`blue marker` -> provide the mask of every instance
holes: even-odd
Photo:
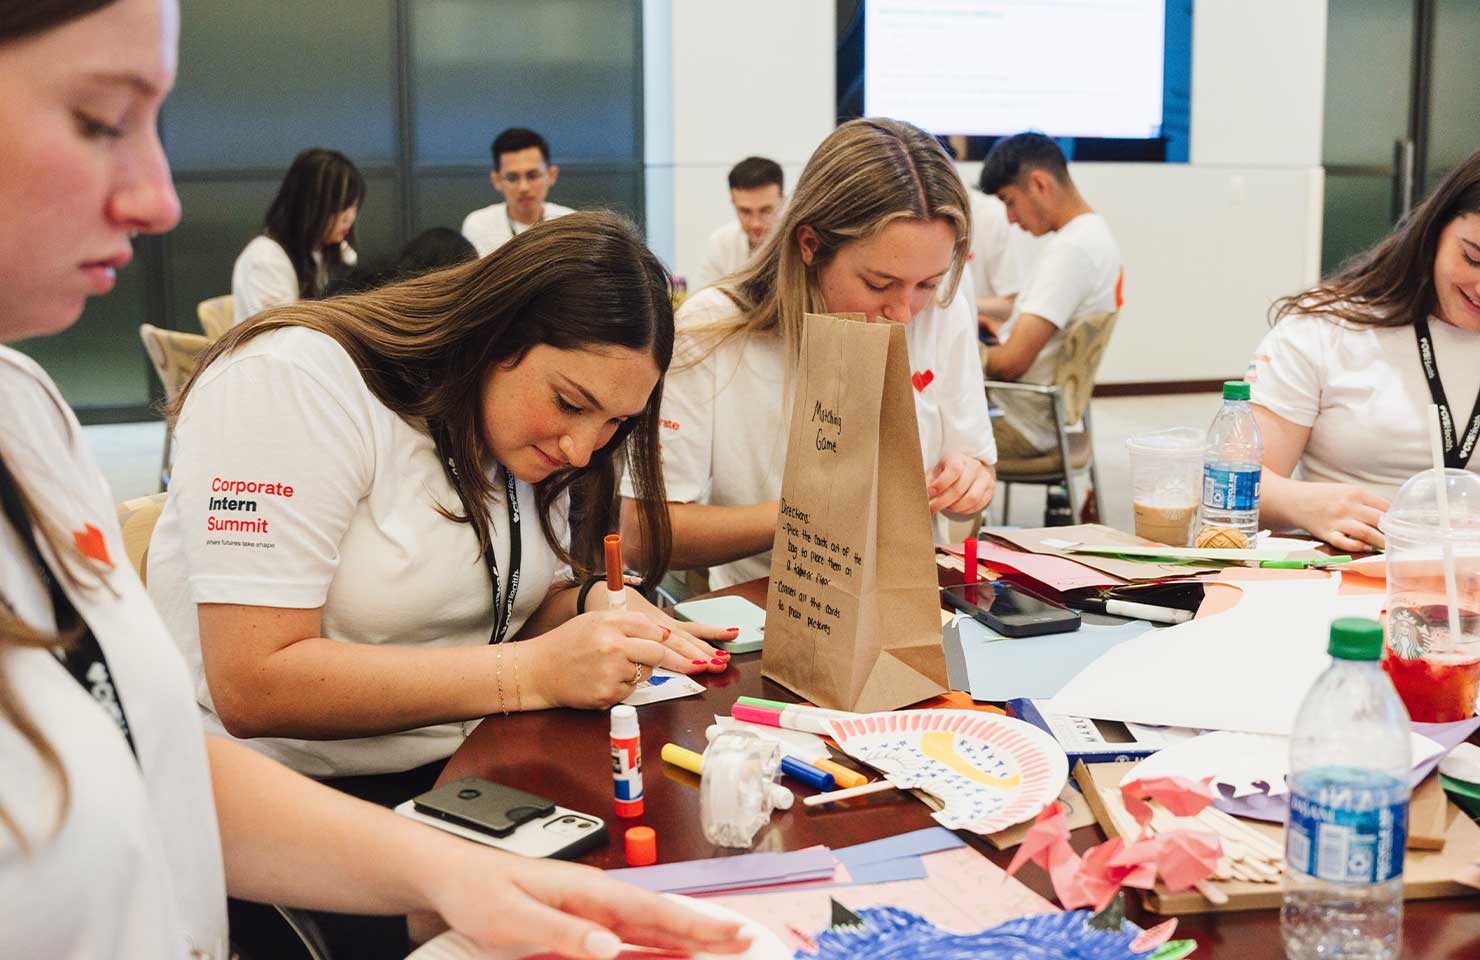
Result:
[[[783,773],[819,791],[831,791],[835,789],[835,781],[833,776],[810,764],[792,757],[784,757],[781,762],[781,769]]]

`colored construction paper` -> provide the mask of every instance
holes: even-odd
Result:
[[[987,541],[980,541],[978,548],[978,560],[997,571],[1015,573],[1059,592],[1088,588],[1101,588],[1120,585],[1126,581],[1067,558],[1038,554],[1012,549]],[[939,548],[957,556],[962,555],[962,547],[947,543]]]
[[[1121,787],[1122,799],[1128,813],[1143,827],[1151,821],[1153,813],[1147,801],[1155,800],[1175,816],[1193,816],[1211,804],[1213,797],[1207,782],[1172,776],[1154,778],[1124,782]]]
[[[921,856],[964,846],[965,842],[954,833],[941,827],[933,827],[833,850],[835,858],[846,867],[853,883],[879,883],[918,879],[928,876]]]
[[[962,616],[943,632],[950,685],[968,692],[975,701],[1003,701],[1022,698],[1043,699],[1053,697],[1079,673],[1107,651],[1154,628],[1145,620],[1112,625],[1084,623],[1075,631],[1031,637],[1005,638],[973,618]]]
[[[942,827],[932,827],[909,832],[875,841],[834,849],[834,856],[846,865],[874,863],[908,857],[918,857],[928,854],[964,846],[966,842],[953,832]]]
[[[1215,833],[1200,830],[1179,829],[1159,833],[1151,839],[1139,841],[1124,848],[1112,861],[1118,865],[1143,864],[1155,864],[1157,879],[1173,893],[1188,889],[1213,876],[1222,853],[1221,843]]]
[[[829,880],[834,877],[837,862],[829,848],[818,846],[791,852],[767,852],[607,871],[609,875],[640,887],[657,892],[696,894],[728,891],[810,881]]]
[[[1056,895],[1065,907],[1076,898],[1073,885],[1082,860],[1072,849],[1069,842],[1069,830],[1061,807],[1056,801],[1046,805],[1038,815],[1018,851],[1005,871],[1010,878],[1027,862],[1035,862],[1047,872]]]

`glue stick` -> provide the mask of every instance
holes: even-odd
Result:
[[[616,816],[624,818],[633,818],[644,814],[640,735],[635,707],[622,704],[612,708],[610,735],[615,808]]]

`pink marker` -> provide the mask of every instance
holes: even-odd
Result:
[[[979,578],[978,555],[978,540],[974,537],[968,537],[963,544],[964,557],[963,574],[965,583],[974,584]],[[967,586],[965,593],[965,598],[968,603],[974,604],[978,602],[976,586]]]

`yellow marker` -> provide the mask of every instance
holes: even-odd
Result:
[[[925,755],[943,763],[956,772],[974,781],[990,786],[1006,789],[1010,789],[1019,785],[1021,778],[1017,774],[1004,778],[993,777],[970,764],[955,751],[953,733],[943,731],[932,731],[922,734],[921,749]]]
[[[675,765],[696,775],[701,775],[703,758],[700,754],[672,743],[667,743],[662,748],[660,754],[663,761]]]
[[[811,761],[813,765],[819,769],[832,775],[838,788],[850,788],[863,785],[869,781],[865,776],[828,759],[818,759]]]

